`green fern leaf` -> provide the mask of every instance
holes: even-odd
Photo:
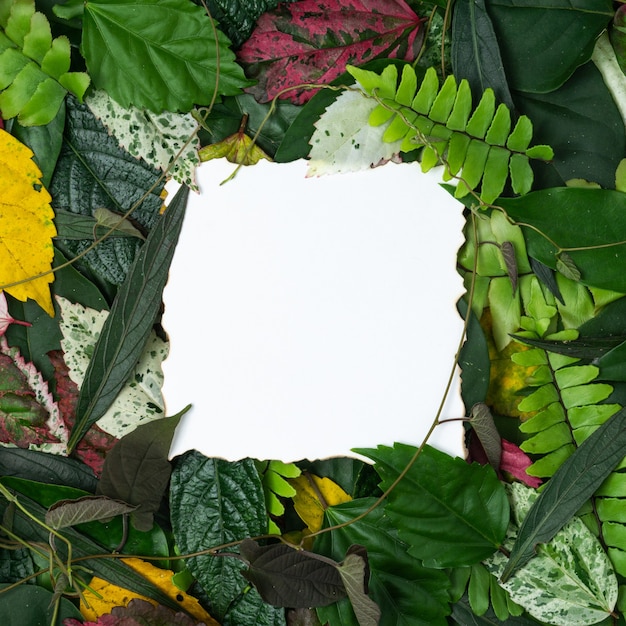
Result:
[[[300,469],[293,463],[287,464],[277,460],[270,461],[255,461],[264,491],[266,507],[269,516],[268,529],[270,533],[280,534],[280,530],[273,518],[281,517],[285,512],[285,507],[280,498],[292,498],[297,492],[285,478],[294,478],[300,475]]]
[[[41,13],[35,11],[35,0],[16,0],[9,2],[4,1],[0,16],[0,110],[5,119],[16,117],[23,126],[45,125],[54,119],[68,91],[82,99],[90,81],[88,75],[82,72],[70,72],[71,55],[69,40],[63,36],[53,39],[47,18]]]
[[[368,121],[371,127],[389,123],[383,135],[383,141],[389,143],[401,141],[401,151],[407,152],[422,147],[422,170],[426,172],[436,165],[444,164],[446,181],[456,176],[459,180],[454,197],[461,198],[480,187],[480,199],[488,205],[502,194],[509,179],[515,193],[526,193],[532,188],[533,174],[528,158],[553,159],[552,150],[546,146],[528,147],[532,138],[532,123],[522,115],[511,132],[512,121],[509,109],[502,103],[496,108],[495,96],[492,90],[486,89],[473,112],[471,91],[467,80],[462,80],[458,85],[454,76],[448,76],[441,87],[435,68],[428,68],[419,87],[415,71],[408,63],[404,68],[398,85],[396,66],[387,66],[381,75],[358,68],[347,68],[367,94],[378,101],[379,105],[372,110]]]

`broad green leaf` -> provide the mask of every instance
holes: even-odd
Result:
[[[105,414],[124,385],[143,351],[161,305],[162,293],[183,221],[189,189],[183,186],[177,193],[165,213],[150,232],[146,242],[140,250],[123,285],[119,290],[96,345],[82,384],[76,412],[76,420],[68,446],[71,451],[92,424]]]
[[[206,457],[193,450],[177,459],[172,475],[170,493],[170,505],[172,525],[177,546],[183,554],[211,548],[227,543],[264,534],[267,528],[267,517],[262,486],[254,462],[250,459],[232,463]],[[187,566],[208,595],[214,616],[222,623],[227,616],[230,608],[247,584],[240,572],[245,565],[236,559],[219,557],[204,556],[188,558]],[[252,590],[245,595],[258,595],[256,591]],[[253,601],[257,611],[260,607]]]
[[[510,87],[515,90],[542,93],[556,89],[568,79],[578,66],[587,61],[591,56],[596,37],[602,32],[613,15],[611,0],[583,0],[573,5],[569,0],[545,0],[539,5],[533,0],[488,0],[486,4],[499,46],[503,64]]]
[[[164,110],[188,112],[194,104],[210,104],[215,95],[233,95],[249,84],[229,47],[229,42],[202,8],[190,2],[181,3],[176,0],[132,0],[126,3],[115,0],[89,0],[85,5],[81,51],[86,60],[89,73],[96,87],[104,90],[123,107],[127,108],[132,105],[159,113]]]
[[[513,577],[505,581],[501,578],[500,583],[510,593],[512,598],[523,607],[534,617],[542,622],[562,626],[585,626],[594,624],[611,615],[617,601],[618,587],[614,571],[602,546],[580,518],[572,518],[548,543],[541,545],[536,556],[517,571]],[[510,485],[512,505],[517,523],[511,525],[505,546],[510,547],[515,537],[518,525],[525,520],[533,502],[537,502],[537,492],[518,483]],[[497,576],[502,576],[508,559],[498,552],[485,562],[490,571]]]
[[[624,123],[612,97],[605,84],[600,73],[591,62],[578,69],[570,79],[557,90],[546,93],[515,93],[516,108],[532,120],[534,129],[534,138],[537,143],[550,145],[554,151],[554,156],[548,169],[549,176],[538,172],[536,178],[541,187],[557,186],[574,177],[598,183],[604,188],[613,189],[615,182],[615,171],[626,150]],[[533,74],[540,75],[534,63]],[[568,37],[567,46],[572,45]]]
[[[8,585],[0,584],[0,592],[0,621],[7,625],[28,624],[34,626],[51,624],[54,613],[53,600],[53,593],[37,585],[21,585],[5,592],[2,588]],[[61,623],[66,619],[73,618],[82,622],[82,617],[80,612],[68,598],[62,598],[61,600],[56,624]]]
[[[118,143],[106,130],[85,105],[81,105],[72,99],[68,99],[65,139],[50,188],[53,208],[67,210],[92,218],[94,209],[104,207],[122,215],[142,199],[140,204],[132,214],[132,219],[144,229],[149,230],[157,220],[163,202],[160,196],[164,184],[159,182],[159,173],[143,162],[137,160],[119,147]],[[113,238],[100,243],[77,263],[77,268],[101,288],[115,292],[113,287],[122,284],[141,243],[133,238]],[[56,245],[70,259],[82,252],[93,243],[93,232],[90,237],[82,241],[56,240]]]
[[[581,272],[581,283],[622,292],[626,291],[626,275],[620,269],[626,257],[626,194],[606,189],[563,188],[532,192],[520,198],[499,198],[498,203],[510,218],[521,224],[529,224],[532,228],[521,225],[526,237],[529,254],[549,266],[555,268],[557,251],[543,234],[563,248],[588,248],[583,250],[573,250],[567,251]]]
[[[477,102],[488,87],[493,90],[499,102],[504,102],[509,108],[514,108],[502,62],[499,44],[484,0],[474,0],[470,2],[459,2],[454,8],[452,21],[451,52],[453,70],[458,79],[468,79],[474,98]]]
[[[409,544],[409,553],[419,559],[428,567],[453,567],[472,564],[492,554],[500,545],[508,524],[509,508],[505,492],[494,471],[490,466],[471,465],[459,458],[455,458],[426,445],[423,450],[402,480],[388,496],[385,512],[398,530],[400,538]],[[381,488],[387,489],[411,460],[417,448],[397,443],[392,448],[384,446],[357,451],[375,460],[375,466],[382,479]]]
[[[98,421],[98,427],[118,439],[130,432],[140,424],[163,417],[165,404],[161,391],[164,379],[161,365],[168,353],[168,344],[158,337],[154,331],[150,330],[145,346],[116,397]],[[58,297],[56,302],[60,305],[61,313],[59,324],[63,337],[61,341],[64,360],[69,369],[69,377],[81,388],[99,337],[109,315],[108,311],[98,311]]]
[[[626,444],[626,409],[622,409],[608,420],[586,439],[582,444],[558,469],[539,496],[521,525],[508,562],[501,575],[502,581],[506,582],[511,575],[533,557],[537,544],[550,541],[555,535],[592,495],[623,457],[623,451]]]
[[[447,626],[449,580],[445,572],[425,567],[407,551],[408,545],[399,539],[395,526],[385,514],[381,506],[372,511],[364,518],[340,529],[319,536],[314,545],[316,551],[337,560],[342,559],[352,544],[359,544],[367,547],[370,570],[369,595],[379,605],[381,612],[380,626],[395,626],[403,622],[415,626]],[[325,527],[348,522],[367,510],[375,502],[375,498],[365,498],[327,508]],[[339,603],[318,610],[321,622],[346,626],[359,626],[350,604],[347,599]]]
[[[119,142],[121,147],[138,159],[143,159],[156,169],[165,171],[177,181],[188,186],[193,190],[198,190],[195,180],[195,168],[199,163],[198,150],[200,146],[196,133],[199,124],[190,113],[180,114],[167,111],[158,114],[132,106],[126,108],[119,106],[104,90],[96,90],[85,99],[85,103],[93,113]]]
[[[389,160],[400,151],[400,142],[384,143],[382,137],[386,128],[385,124],[375,127],[370,126],[368,122],[371,112],[379,105],[374,99],[367,97],[359,91],[344,91],[327,109],[315,125],[316,129],[310,141],[312,147],[307,172],[308,177],[334,173],[357,171],[368,168]]]
[[[97,493],[133,505],[132,521],[135,528],[148,532],[153,527],[153,514],[159,509],[170,480],[171,466],[168,457],[175,429],[186,409],[175,416],[154,421],[140,426],[119,440],[107,454],[102,475],[98,484]]]
[[[620,381],[626,381],[626,359],[623,357],[626,352],[626,342],[622,342],[617,346],[611,349],[605,354],[600,357],[596,362],[600,368],[601,374],[601,378],[605,380]]]

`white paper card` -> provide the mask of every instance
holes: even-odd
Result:
[[[414,164],[392,164],[358,173],[307,179],[305,161],[287,164],[263,163],[242,169],[233,181],[220,185],[235,167],[224,160],[207,162],[197,170],[201,194],[190,194],[187,213],[164,295],[165,309],[163,324],[172,345],[164,365],[167,414],[172,415],[192,403],[174,438],[171,457],[190,449],[232,461],[247,457],[288,461],[354,455],[350,449],[402,442],[420,445],[438,410],[453,363],[463,325],[454,305],[463,292],[462,281],[456,270],[456,256],[462,241],[462,207]],[[431,443],[449,453],[463,454],[461,422],[439,426]],[[461,417],[464,412],[457,377],[442,417]]]

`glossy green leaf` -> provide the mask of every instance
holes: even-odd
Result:
[[[578,67],[590,58],[596,38],[604,29],[613,14],[611,0],[583,0],[572,5],[568,0],[545,0],[539,5],[533,0],[488,0],[486,3],[498,43],[509,85],[514,90],[542,93],[554,90],[566,81]]]
[[[565,461],[547,484],[523,521],[509,560],[500,578],[504,582],[519,568],[532,558],[537,544],[548,542],[596,490],[623,457],[623,450],[626,443],[626,411],[624,409],[614,415],[599,428]]]
[[[175,539],[181,553],[190,553],[211,548],[227,543],[264,534],[267,529],[267,513],[265,507],[263,490],[255,464],[251,459],[230,463],[217,459],[210,459],[193,450],[178,458],[173,471],[170,492],[170,510]],[[214,615],[221,623],[228,614],[229,608],[240,595],[247,583],[240,573],[245,564],[235,559],[204,556],[188,558],[187,566],[208,595]],[[257,591],[252,590],[245,594],[258,596]]]
[[[53,593],[37,585],[22,585],[7,591],[1,589],[7,585],[0,584],[0,621],[8,626],[22,624],[32,626],[42,626],[51,624],[54,613]],[[81,613],[68,598],[61,598],[56,624],[61,623],[66,619],[72,618],[82,620]]]
[[[512,219],[521,224],[526,237],[529,254],[552,268],[556,267],[557,251],[544,235],[563,248],[587,248],[583,250],[568,250],[569,254],[581,272],[581,283],[626,293],[626,274],[620,269],[626,260],[626,194],[606,189],[557,188],[529,193],[521,198],[499,199],[498,203]],[[523,225],[528,224],[533,228],[528,228]]]
[[[509,107],[514,108],[500,54],[500,48],[486,4],[485,0],[473,0],[469,2],[459,2],[454,9],[452,22],[451,53],[453,70],[457,78],[466,78],[472,87],[473,95],[477,101],[484,91],[489,88],[493,90],[498,100]]]
[[[134,430],[123,437],[116,443],[106,456],[102,475],[98,484],[97,493],[133,505],[132,521],[135,528],[142,531],[149,531],[153,525],[153,514],[159,509],[169,483],[171,467],[168,457],[175,429],[186,409],[175,416],[152,421],[140,425]]]
[[[183,221],[189,189],[183,186],[177,193],[167,210],[154,227],[139,252],[125,282],[118,292],[110,313],[105,322],[81,387],[76,413],[76,421],[69,440],[68,449],[73,449],[87,431],[107,410],[125,383],[138,360],[157,316],[162,300],[162,293]]]
[[[86,60],[89,73],[96,87],[104,90],[122,106],[136,105],[158,113],[163,110],[187,112],[196,104],[209,104],[215,95],[233,95],[249,84],[229,47],[229,41],[211,20],[202,8],[190,2],[181,3],[176,0],[134,0],[120,4],[118,0],[89,0],[85,5],[81,51]]]
[[[499,547],[508,523],[509,508],[504,490],[491,466],[471,465],[459,458],[453,458],[427,445],[399,484],[389,495],[385,511],[398,530],[400,538],[410,544],[409,552],[429,567],[453,567],[472,564],[486,557]],[[357,451],[375,460],[377,470],[382,479],[381,487],[386,490],[404,469],[415,453],[415,447],[397,443],[393,448],[384,446]]]
[[[352,544],[359,544],[367,547],[370,570],[369,595],[379,605],[381,612],[380,626],[395,626],[403,621],[414,626],[447,626],[449,578],[443,571],[424,567],[420,561],[409,554],[405,543],[400,540],[396,529],[380,506],[372,511],[364,518],[340,529],[320,536],[316,540],[314,546],[315,551],[337,560],[341,559]],[[368,509],[375,500],[371,498],[365,498],[328,508],[325,512],[325,527],[350,521]],[[357,620],[347,599],[335,604],[317,610],[322,623],[339,624],[343,626],[358,626]]]
[[[92,218],[94,209],[104,207],[123,215],[148,192],[149,194],[132,214],[132,220],[148,231],[157,219],[163,203],[160,195],[164,183],[158,183],[159,172],[139,161],[120,148],[117,142],[85,106],[70,98],[67,102],[67,119],[64,143],[50,188],[53,208],[71,211]],[[78,262],[76,267],[103,288],[122,284],[141,243],[133,238],[114,238],[101,243]],[[89,238],[81,241],[70,241],[56,240],[56,245],[66,256],[71,258],[82,252],[93,243],[93,232]]]

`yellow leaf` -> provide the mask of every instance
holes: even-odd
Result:
[[[208,626],[220,626],[217,622],[202,608],[197,599],[180,590],[172,581],[174,572],[159,568],[147,562],[137,558],[127,558],[122,560],[134,570],[150,581],[179,605],[181,610]],[[89,588],[83,592],[84,600],[81,598],[80,609],[81,613],[86,620],[95,621],[101,615],[108,614],[116,606],[126,606],[133,598],[139,598],[156,605],[155,601],[146,597],[110,583],[102,579],[94,577],[89,584]]]
[[[328,478],[323,478],[306,473],[298,477],[289,480],[290,484],[295,488],[297,493],[293,498],[294,506],[297,513],[307,526],[310,532],[316,532],[322,528],[324,511],[328,507],[347,502],[352,499],[341,487]]]
[[[52,239],[57,233],[53,222],[54,214],[50,204],[51,197],[41,183],[41,172],[32,159],[32,151],[4,130],[0,129],[0,187],[2,194],[0,201],[0,287],[30,278],[50,270],[54,254]],[[36,301],[49,315],[55,316],[50,291],[53,273],[4,289],[21,302],[30,298]]]

